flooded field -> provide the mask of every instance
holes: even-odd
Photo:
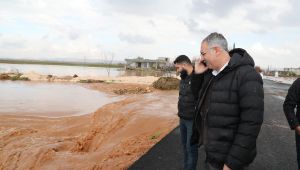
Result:
[[[117,96],[112,92],[119,89],[149,89],[148,85],[112,83],[100,83],[81,85],[48,83],[48,84],[28,82],[24,83],[18,83],[7,81],[0,82],[1,96],[1,111],[7,114],[0,114],[0,169],[78,169],[95,170],[126,169],[153,146],[178,125],[177,108],[178,91],[165,91],[155,90],[145,94],[129,94]],[[79,114],[79,116],[69,116]]]
[[[0,81],[0,114],[28,115],[35,116],[43,116],[52,117],[69,116],[86,114],[91,113],[95,111],[102,106],[117,100],[117,97],[112,96],[99,91],[91,90],[75,84],[47,83],[33,83],[27,82],[5,81]]]

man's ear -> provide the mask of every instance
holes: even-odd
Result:
[[[219,47],[214,47],[216,55],[220,55],[222,53],[222,49]]]

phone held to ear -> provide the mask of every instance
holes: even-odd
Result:
[[[206,68],[207,66],[207,62],[204,60],[200,62],[205,66]]]

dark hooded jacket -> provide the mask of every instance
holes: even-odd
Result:
[[[187,75],[187,72],[185,76],[180,75],[182,76],[181,77],[179,89],[178,111],[178,116],[183,119],[189,120],[193,120],[194,116],[195,108],[195,104],[198,98],[198,96],[195,92],[194,94],[193,91],[197,91],[200,89],[192,89],[191,85],[191,81],[193,81],[195,83],[200,80],[198,75],[194,75],[194,71],[190,74],[192,75]],[[198,88],[194,86],[193,88]]]
[[[296,79],[298,80],[295,80],[289,89],[283,105],[283,109],[289,124],[291,129],[295,129],[296,127],[300,125],[300,108],[299,110],[300,104],[300,78]],[[295,108],[297,108],[296,115],[295,112]]]
[[[216,76],[212,76],[212,70],[209,70],[202,74],[201,81],[196,82],[192,82],[192,86],[200,86],[200,90],[193,92],[199,94],[199,98],[196,107],[194,122],[193,133],[191,143],[204,143],[207,161],[212,163],[221,168],[225,164],[234,170],[240,169],[250,164],[254,159],[256,155],[256,140],[260,130],[263,121],[264,103],[263,81],[260,75],[254,70],[254,61],[246,51],[242,49],[235,49],[229,52],[231,58],[226,68]]]

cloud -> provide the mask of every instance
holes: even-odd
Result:
[[[140,35],[136,35],[126,34],[121,33],[120,32],[119,37],[121,41],[125,41],[129,43],[136,44],[151,44],[155,42],[152,38]]]
[[[79,33],[75,32],[70,32],[69,35],[69,39],[72,40],[77,40],[79,37]]]
[[[192,12],[200,14],[206,13],[210,13],[218,17],[225,17],[228,15],[242,4],[247,4],[251,1],[250,0],[246,0],[242,1],[238,0],[228,0],[224,1],[216,0],[193,0],[191,6]]]
[[[128,15],[145,16],[150,16],[171,15],[182,15],[183,12],[190,0],[176,0],[176,4],[175,2],[171,0],[166,0],[162,1],[158,0],[132,0],[128,1],[120,0],[106,0],[98,1],[94,0],[90,2],[97,8],[95,9],[97,9],[103,13],[107,14],[111,14],[120,13]]]
[[[259,65],[267,65],[271,59],[276,65],[296,65],[297,58],[293,55],[300,52],[295,44],[299,44],[299,30],[300,2],[296,0],[278,0],[274,1],[248,0],[244,1],[232,0],[225,1],[217,0],[180,0],[176,1],[166,0],[134,0],[130,1],[116,0],[75,0],[71,2],[66,0],[55,1],[45,0],[13,0],[9,1],[0,1],[0,56],[48,59],[55,58],[87,58],[99,58],[104,51],[114,52],[117,61],[132,56],[142,56],[152,58],[160,56],[172,57],[184,54],[191,56],[199,56],[199,47],[201,40],[211,32],[219,32],[224,34],[231,45],[233,42],[249,50]],[[284,60],[279,56],[283,56],[289,60]]]
[[[300,53],[300,49],[295,45],[300,43],[300,42],[296,43],[297,42],[293,42],[293,44],[285,44],[278,46],[273,47],[266,44],[263,44],[258,42],[251,45],[248,51],[254,59],[256,65],[262,66],[265,68],[269,67],[276,68],[281,69],[279,68],[290,67],[299,67],[300,59],[300,58],[296,55]]]
[[[248,33],[263,34],[285,27],[296,26],[300,26],[299,22],[295,22],[300,20],[300,11],[298,10],[300,7],[300,2],[296,0],[281,0],[273,1],[269,0],[265,1],[257,0],[247,0],[245,1],[231,0],[224,2],[217,0],[193,0],[192,4],[190,7],[190,16],[193,16],[193,18],[198,24],[207,26],[209,30],[213,29],[218,30],[224,29],[227,33],[227,29],[231,27],[230,33],[235,31]],[[212,28],[214,27],[220,27],[218,28]]]
[[[151,26],[156,27],[155,21],[151,19],[147,22],[151,25]]]
[[[290,0],[289,6],[290,8],[283,13],[279,15],[279,18],[282,24],[284,24],[286,26],[299,27],[300,25],[299,20],[300,22],[300,10],[299,12],[300,6],[300,2],[297,0]]]
[[[191,18],[187,19],[182,19],[182,21],[184,24],[192,34],[193,33],[200,35],[203,34],[209,34],[209,31],[204,29],[200,27],[198,22]]]
[[[25,47],[25,44],[21,42],[1,42],[0,46],[2,47],[0,48],[7,49],[12,49],[12,50],[21,48]]]

